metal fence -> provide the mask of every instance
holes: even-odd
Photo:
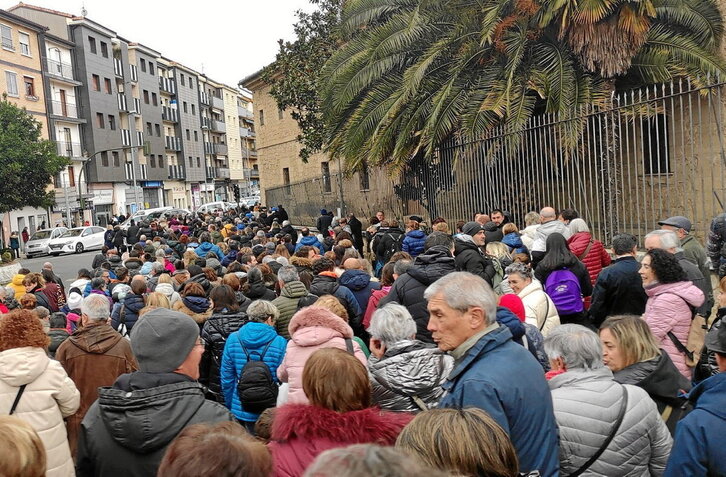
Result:
[[[415,161],[398,176],[391,177],[381,170],[370,170],[342,180],[335,174],[266,190],[267,204],[286,204],[291,216],[301,223],[313,223],[321,208],[342,208],[362,218],[371,217],[378,209],[400,218],[415,214],[430,220],[441,215],[451,223],[461,220],[471,220],[476,212],[500,208],[510,211],[520,226],[526,213],[549,205],[559,208],[575,208],[588,223],[596,236],[607,241],[617,232],[628,232],[640,236],[657,227],[657,221],[669,216],[684,215],[694,223],[694,233],[703,237],[713,216],[724,211],[726,193],[722,82],[706,80],[697,84],[681,80],[614,95],[604,107],[584,107],[576,116],[564,117],[547,114],[536,115],[522,129],[510,131],[498,127],[479,139],[455,138],[440,147],[431,159]]]

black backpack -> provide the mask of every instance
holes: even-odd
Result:
[[[237,385],[237,390],[240,401],[245,411],[256,414],[262,413],[265,409],[276,406],[279,389],[273,378],[270,369],[263,361],[264,356],[274,340],[270,341],[261,352],[258,360],[253,360],[247,350],[242,343],[240,338],[240,343],[247,358],[247,363],[242,368]]]
[[[391,238],[384,251],[383,257],[384,259],[384,263],[387,263],[394,254],[402,250],[402,243],[404,238],[403,234],[394,235],[390,233],[385,233],[384,238],[387,236]]]

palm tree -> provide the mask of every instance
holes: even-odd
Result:
[[[344,42],[328,61],[320,75],[323,79],[322,100],[329,154],[344,158],[347,170],[355,170],[363,164],[386,166],[393,171],[402,170],[414,157],[431,157],[436,147],[456,136],[476,139],[497,125],[510,132],[519,130],[537,110],[573,118],[584,105],[597,106],[607,100],[615,88],[663,82],[677,76],[686,76],[694,81],[726,71],[717,51],[723,30],[722,20],[714,0],[545,0],[539,5],[533,0],[349,0],[344,7],[340,29]],[[572,121],[563,139],[575,142],[582,124]]]

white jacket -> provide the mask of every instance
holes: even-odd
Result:
[[[524,245],[527,249],[531,251],[534,240],[536,236],[536,232],[540,225],[541,224],[534,224],[527,227],[521,231],[521,239]]]
[[[521,299],[524,305],[525,310],[526,322],[535,326],[539,329],[543,336],[547,336],[552,329],[560,324],[560,319],[556,308],[550,297],[543,291],[541,283],[534,278],[531,283],[521,290],[518,295]]]
[[[560,475],[570,475],[587,462],[602,445],[612,429],[621,408],[624,387],[628,394],[627,408],[622,422],[615,436],[600,457],[581,475],[586,476],[602,475],[610,477],[627,476],[659,476],[663,474],[672,446],[672,438],[654,403],[645,390],[639,387],[619,384],[613,380],[612,373],[606,366],[592,371],[575,369],[553,377],[548,383],[551,390],[554,411],[560,434]]]
[[[31,425],[38,434],[44,445],[47,456],[47,477],[75,476],[74,466],[67,438],[66,428],[63,419],[75,413],[80,403],[80,393],[59,362],[50,359],[44,349],[36,347],[21,347],[0,352],[0,411],[5,414],[9,413],[21,385],[27,385],[19,401],[14,415]]]
[[[563,235],[566,240],[571,236],[570,228],[562,222],[555,219],[540,225],[535,232],[535,238],[529,251],[546,252],[546,238],[553,233],[559,233]]]
[[[161,293],[166,296],[169,300],[172,307],[177,301],[181,300],[180,293],[176,292],[171,284],[165,283],[161,283],[156,285],[154,291]]]

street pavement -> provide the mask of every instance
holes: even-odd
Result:
[[[49,255],[45,256],[40,256],[32,259],[22,258],[19,261],[22,267],[28,268],[32,272],[40,272],[44,263],[49,262],[53,264],[53,270],[56,275],[62,278],[67,290],[69,284],[75,280],[79,269],[84,268],[90,269],[94,256],[100,252],[98,250],[82,252],[81,254],[65,254],[54,257]]]

